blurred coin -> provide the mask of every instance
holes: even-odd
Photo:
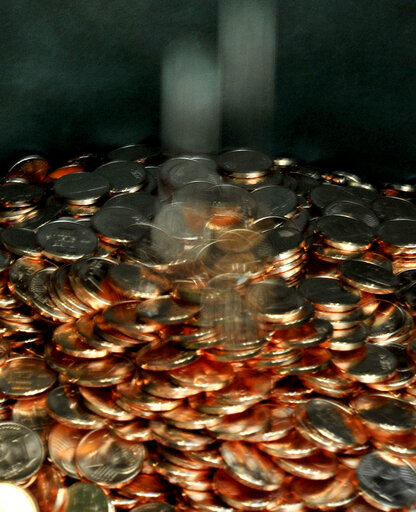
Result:
[[[70,364],[67,369],[67,375],[70,381],[82,386],[93,387],[106,387],[110,385],[117,384],[125,380],[131,376],[134,370],[134,366],[132,362],[125,358],[117,356],[109,356],[96,360],[83,360],[76,362]]]
[[[371,207],[378,217],[381,222],[396,219],[416,219],[416,206],[408,200],[394,197],[385,196],[377,198],[371,205]]]
[[[42,393],[52,387],[56,380],[56,373],[48,367],[44,360],[37,357],[30,357],[22,356],[9,359],[4,365],[0,367],[0,391],[13,398],[28,397]]]
[[[41,256],[42,249],[37,242],[35,231],[29,229],[14,227],[10,227],[2,231],[1,238],[5,247],[14,254],[35,257]]]
[[[217,162],[221,172],[225,174],[229,174],[235,177],[248,178],[263,176],[269,172],[273,164],[272,159],[267,155],[259,151],[243,148],[232,150],[220,154],[217,158]]]
[[[201,450],[207,447],[215,441],[215,439],[203,433],[179,429],[168,424],[160,420],[151,420],[150,425],[155,441],[156,440],[160,443],[165,446],[183,451]]]
[[[93,174],[97,174],[106,178],[110,183],[110,193],[115,194],[126,192],[135,192],[144,186],[146,179],[146,172],[144,167],[140,163],[122,160],[113,160],[110,162],[102,165],[96,168]]]
[[[294,459],[285,459],[281,458],[275,459],[275,463],[282,469],[290,474],[310,480],[327,480],[335,476],[337,470],[338,464],[336,457],[328,452],[320,451],[312,455],[306,457]]]
[[[136,228],[147,221],[146,217],[133,208],[122,206],[108,206],[99,210],[92,218],[92,225],[95,230],[104,241],[111,244],[125,244],[131,242],[137,238]]]
[[[5,512],[16,512],[16,510],[21,510],[27,512],[40,512],[39,504],[31,492],[16,485],[11,483],[0,482],[0,507]]]
[[[76,512],[79,510],[86,510],[91,509],[95,512],[113,512],[114,509],[111,504],[108,498],[101,488],[96,485],[89,483],[75,483],[68,488],[66,502],[62,512]]]
[[[311,193],[311,199],[313,204],[322,210],[328,205],[336,201],[340,201],[345,200],[350,201],[354,201],[354,191],[348,188],[330,184],[324,184],[326,185],[321,185],[314,188]]]
[[[291,190],[282,186],[276,185],[268,185],[270,186],[260,187],[253,191],[252,194],[258,204],[258,213],[263,216],[270,215],[284,216],[292,214],[296,208],[297,202],[296,194]]]
[[[397,286],[397,281],[392,272],[386,269],[381,266],[367,261],[353,259],[355,260],[345,261],[340,264],[341,277],[349,284],[363,291],[378,294],[384,294],[393,292]]]
[[[358,201],[340,200],[342,201],[336,201],[327,205],[324,209],[324,215],[343,215],[359,220],[363,222],[371,228],[375,229],[379,225],[379,221],[377,217],[373,211]]]
[[[76,447],[75,456],[76,466],[82,476],[93,482],[106,487],[116,488],[133,479],[139,473],[142,466],[145,454],[145,447],[140,443],[124,441],[110,434],[104,430],[94,430],[83,437]]]
[[[26,183],[8,183],[0,186],[0,204],[5,207],[24,207],[29,206],[41,200],[45,193],[45,189],[42,187],[37,185]]]
[[[53,466],[44,464],[38,473],[35,482],[31,485],[29,489],[36,499],[42,512],[56,512],[61,509],[66,499],[66,489],[63,482],[63,477],[59,470]]]
[[[30,429],[20,424],[12,422],[0,422],[0,450],[2,454],[0,465],[0,480],[16,482],[27,480],[40,469],[45,455],[43,446],[40,437]]]
[[[383,510],[394,508],[404,508],[412,506],[416,503],[416,471],[412,464],[404,459],[390,456],[384,452],[379,452],[375,451],[364,456],[361,461],[356,471],[356,476],[358,480],[360,490],[364,499],[377,507]]]
[[[108,276],[111,284],[117,291],[125,297],[131,299],[149,299],[154,298],[160,295],[164,295],[168,290],[168,283],[158,276],[147,276],[139,266],[127,263],[120,263],[109,268]]]

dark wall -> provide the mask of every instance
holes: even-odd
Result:
[[[199,33],[215,42],[217,7],[216,0],[4,0],[0,5],[0,158],[5,171],[6,161],[29,150],[54,155],[74,155],[79,151],[134,142],[159,133],[160,104],[159,79],[162,50],[171,40],[182,35]],[[275,132],[270,134],[276,154],[288,154],[308,161],[361,173],[370,178],[406,179],[416,175],[416,6],[414,0],[280,0]]]

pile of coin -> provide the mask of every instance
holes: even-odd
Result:
[[[413,318],[416,311],[416,210],[413,187],[399,184],[370,185],[351,173],[323,171],[285,158],[273,159],[261,152],[241,147],[216,156],[190,155],[168,156],[146,145],[129,145],[103,155],[85,154],[56,167],[37,154],[18,161],[4,176],[0,189],[0,509],[6,511],[73,512],[81,510],[151,512],[225,512],[240,511],[301,512],[309,510],[359,512],[409,510],[416,505],[416,331]]]

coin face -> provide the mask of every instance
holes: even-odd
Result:
[[[54,187],[55,195],[73,204],[89,204],[93,203],[110,191],[110,182],[102,175],[85,172],[74,173],[68,174],[56,180]]]
[[[40,227],[37,233],[37,240],[46,255],[52,259],[56,259],[59,261],[66,261],[75,260],[91,254],[97,247],[98,241],[94,232],[88,227],[83,226],[79,223],[67,221],[53,221]]]
[[[96,168],[93,174],[98,174],[105,177],[110,183],[110,192],[113,194],[124,192],[135,192],[144,186],[146,179],[146,172],[144,166],[141,164],[136,162],[121,160],[114,160]]]
[[[368,499],[376,505],[380,507],[403,508],[413,506],[416,502],[416,472],[413,466],[409,462],[404,459],[390,456],[385,453],[376,451],[368,454],[363,457],[356,471],[356,476],[364,498]]]
[[[41,440],[37,434],[28,428],[20,424],[11,422],[0,422],[0,450],[1,454],[0,461],[0,480],[17,482],[28,479],[38,471],[43,461],[45,455]]]
[[[52,461],[57,468],[66,475],[74,479],[79,479],[78,469],[75,466],[75,450],[79,442],[85,435],[88,431],[67,426],[56,422],[51,428],[48,439],[48,449],[49,455]]]
[[[63,511],[66,512],[76,512],[83,509],[86,512],[111,512],[112,507],[108,498],[101,488],[96,485],[89,483],[75,483],[68,488],[66,502]]]
[[[20,398],[21,397],[29,397],[40,394],[52,387],[56,380],[56,373],[48,367],[48,366],[42,359],[35,357],[29,357],[23,356],[10,359],[0,368],[0,391],[10,397]]]
[[[105,430],[95,430],[83,437],[77,446],[75,455],[76,465],[82,476],[97,484],[112,488],[120,486],[131,480],[140,472],[143,462],[145,454],[144,446],[140,443],[124,441],[112,435]]]

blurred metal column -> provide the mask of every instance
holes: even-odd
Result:
[[[222,84],[223,144],[227,146],[252,146],[267,151],[271,151],[273,138],[277,43],[277,0],[220,0],[219,5],[218,36],[219,60]]]

